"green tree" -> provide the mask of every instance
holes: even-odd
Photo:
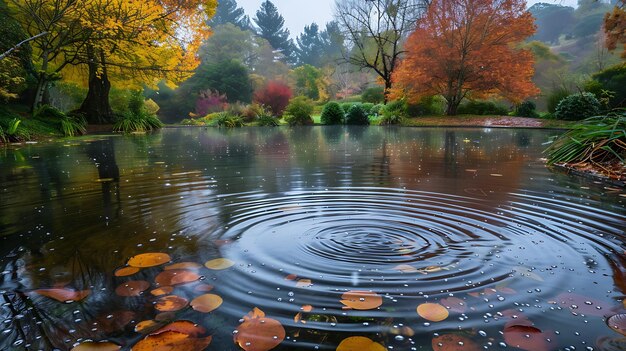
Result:
[[[282,15],[278,11],[275,5],[271,1],[267,0],[261,4],[261,8],[257,11],[254,20],[258,28],[258,35],[267,40],[273,48],[281,53],[290,61],[294,45],[292,41],[289,37],[290,33],[288,29],[284,28],[285,21]]]
[[[193,76],[182,84],[178,92],[182,99],[188,103],[193,104],[200,91],[213,90],[226,95],[229,103],[239,102],[250,103],[252,100],[252,95],[253,89],[247,68],[238,61],[234,60],[211,63],[204,63],[200,65]]]
[[[300,65],[309,65],[317,67],[321,67],[325,53],[325,48],[326,44],[317,24],[313,22],[311,25],[305,26],[303,33],[300,34],[296,40],[297,46],[295,50],[297,63]]]
[[[251,25],[249,17],[245,13],[244,9],[237,6],[236,0],[220,0],[215,14],[213,18],[209,20],[208,24],[213,27],[230,23],[244,30],[250,29]]]
[[[31,55],[31,50],[29,45],[23,45],[7,54],[4,59],[0,59],[0,102],[5,102],[16,97],[24,89],[28,74],[32,70]],[[0,38],[0,55],[12,49],[19,43],[26,39],[26,35],[22,30],[19,24],[9,15],[9,11],[5,2],[0,0],[0,33],[4,33]]]
[[[307,97],[312,100],[320,100],[320,85],[322,76],[322,72],[314,66],[306,64],[293,70],[292,75],[295,81],[296,91],[296,95],[302,95]]]

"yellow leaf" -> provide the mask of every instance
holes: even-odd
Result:
[[[379,343],[375,342],[368,338],[359,336],[346,338],[342,341],[337,348],[336,351],[386,351],[385,347]]]

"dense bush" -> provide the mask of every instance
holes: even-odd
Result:
[[[196,101],[195,114],[198,116],[204,116],[208,114],[223,111],[228,108],[228,104],[226,95],[213,90],[207,90],[199,93]]]
[[[618,65],[610,67],[600,72],[593,75],[593,82],[595,82],[595,89],[587,89],[585,90],[595,94],[598,99],[607,98],[607,107],[610,108],[626,107],[626,64],[623,63]]]
[[[370,110],[370,116],[377,116],[383,113],[382,112],[382,111],[385,106],[386,105],[380,104],[375,104]]]
[[[312,125],[313,123],[311,116],[314,110],[314,106],[313,102],[309,99],[303,96],[299,96],[291,100],[289,104],[285,110],[285,115],[284,119],[290,126],[299,125]]]
[[[241,117],[247,122],[251,122],[255,120],[261,116],[267,115],[268,113],[265,108],[261,105],[256,103],[254,103],[244,107],[240,113]]]
[[[362,94],[362,101],[366,103],[371,103],[375,104],[382,103],[384,100],[384,88],[380,87],[372,87],[374,88],[369,88],[365,90]]]
[[[407,112],[406,110],[408,116],[425,116],[440,115],[444,114],[446,102],[442,97],[438,96],[429,96],[422,98],[418,103],[409,103],[407,106]]]
[[[345,103],[341,103],[340,106],[344,112],[344,114],[347,114],[351,108],[352,106],[356,105],[360,105],[360,103],[356,102],[343,102]]]
[[[321,115],[321,123],[325,125],[333,125],[342,124],[344,119],[345,114],[343,110],[338,103],[334,102],[330,102],[325,105]]]
[[[16,118],[0,120],[0,141],[5,142],[15,142],[24,140],[28,140],[30,137],[29,133],[21,126],[21,120],[16,117]]]
[[[268,108],[274,116],[280,116],[285,110],[293,94],[291,89],[285,83],[278,81],[270,81],[262,88],[255,92],[254,97],[254,101]]]
[[[244,126],[244,121],[240,116],[232,114],[228,112],[222,112],[218,113],[216,117],[212,119],[213,125],[222,128],[238,128]]]
[[[376,105],[373,103],[364,103],[360,105],[364,111],[368,116],[369,114],[370,116],[372,108]]]
[[[346,124],[353,125],[369,125],[369,120],[368,116],[360,105],[356,104],[351,107],[346,115]]]
[[[403,120],[407,117],[407,112],[408,106],[406,102],[402,100],[397,100],[389,103],[381,110],[382,117],[379,121],[380,124],[385,125],[392,125],[401,124]]]
[[[549,94],[547,98],[547,108],[549,113],[554,114],[559,103],[564,99],[571,94],[571,92],[565,88],[561,87],[562,88],[557,88],[551,92]]]
[[[509,109],[504,106],[491,101],[471,100],[459,106],[457,110],[458,114],[479,115],[508,115]]]
[[[162,128],[163,124],[157,117],[155,114],[151,114],[147,109],[145,103],[145,99],[141,90],[131,92],[128,103],[127,111],[122,116],[114,125],[113,129],[116,131],[126,133],[139,133],[146,132]]]
[[[260,126],[267,126],[274,127],[279,126],[279,122],[278,119],[268,114],[262,114],[264,115],[259,115],[257,118],[257,125]]]
[[[33,118],[43,121],[49,121],[54,124],[57,129],[65,136],[69,136],[82,135],[86,133],[86,127],[87,123],[85,119],[82,115],[73,115],[69,116],[52,106],[48,105],[43,105],[36,110],[33,115]]]
[[[582,93],[572,94],[561,101],[557,107],[554,114],[556,119],[565,120],[580,120],[600,114],[601,110],[601,105],[593,93],[584,92]]]
[[[514,114],[515,116],[522,117],[537,118],[540,116],[539,115],[536,110],[536,105],[534,102],[530,101],[525,101],[517,105]]]

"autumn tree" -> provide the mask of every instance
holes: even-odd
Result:
[[[619,44],[623,44],[623,50],[621,56],[622,58],[626,58],[626,0],[620,0],[620,2],[616,5],[611,13],[607,13],[605,17],[604,24],[605,31],[607,35],[606,42],[609,50],[615,50]]]
[[[374,71],[383,83],[387,92],[392,86],[392,77],[398,66],[401,56],[404,52],[403,43],[407,36],[415,29],[415,25],[427,5],[427,0],[336,0],[335,17],[353,48],[344,55],[346,61],[357,67]]]
[[[424,18],[420,19],[416,31],[410,36],[406,45],[407,54],[394,78],[398,86],[394,91],[394,97],[406,96],[409,100],[416,101],[425,96],[442,95],[447,101],[447,115],[455,115],[462,100],[467,97],[480,98],[495,96],[506,98],[513,102],[518,102],[539,92],[533,83],[534,65],[533,53],[528,50],[520,48],[520,44],[535,32],[532,15],[526,10],[526,2],[521,0],[433,0]]]
[[[278,11],[275,5],[271,1],[267,0],[261,4],[261,8],[257,11],[254,20],[257,26],[257,32],[259,36],[267,40],[275,50],[279,51],[285,58],[289,59],[293,51],[293,42],[289,37],[290,33],[288,29],[284,28],[285,21],[282,15]]]

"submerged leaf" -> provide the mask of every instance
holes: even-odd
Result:
[[[346,307],[358,310],[368,310],[377,308],[382,305],[382,296],[370,291],[348,291],[342,295],[342,299],[340,302],[346,306]]]
[[[150,293],[154,296],[161,296],[169,294],[173,292],[174,290],[174,288],[170,286],[163,286],[152,290]]]
[[[513,325],[511,326],[507,326],[504,330],[504,339],[507,344],[528,351],[548,351],[553,349],[556,344],[550,343],[546,340],[550,338],[554,343],[554,337],[553,333],[544,333],[540,330],[532,326],[522,325]]]
[[[309,287],[313,285],[311,280],[309,279],[299,279],[296,284],[296,287],[299,287],[304,288]]]
[[[416,273],[420,271],[416,268],[412,266],[404,264],[400,265],[399,265],[393,268],[393,270],[396,270],[405,273]]]
[[[177,332],[182,333],[188,335],[192,337],[198,337],[206,333],[206,329],[199,325],[190,321],[180,320],[182,321],[176,321],[169,324],[150,334],[154,335],[166,332]]]
[[[234,336],[234,342],[240,347],[246,351],[267,351],[272,349],[279,345],[284,339],[286,335],[285,329],[279,321],[266,317],[263,311],[255,307],[248,315],[243,317],[244,322],[237,327],[237,332]]]
[[[439,322],[445,320],[449,315],[448,311],[443,305],[435,303],[425,303],[417,306],[417,313],[423,318],[432,322]]]
[[[155,281],[159,286],[172,286],[194,282],[200,279],[202,277],[197,273],[192,271],[176,269],[167,270],[160,273],[156,276]]]
[[[211,342],[212,338],[211,336],[204,338],[193,338],[186,334],[172,331],[168,331],[154,335],[150,335],[141,340],[131,348],[131,351],[197,351],[204,350]]]
[[[197,270],[202,268],[202,265],[198,263],[192,262],[180,262],[182,263],[177,263],[170,265],[164,267],[164,270],[173,270],[186,269]]]
[[[123,283],[118,286],[115,291],[117,295],[124,297],[134,297],[139,296],[150,287],[150,283],[146,281],[129,281],[124,283]]]
[[[232,267],[235,263],[232,261],[228,259],[224,258],[219,258],[217,259],[211,260],[205,263],[206,267],[212,270],[223,270]]]
[[[151,267],[158,266],[171,261],[171,257],[167,254],[163,253],[145,253],[143,254],[137,255],[129,259],[128,264],[130,266],[140,268],[146,268]]]
[[[343,340],[337,347],[336,351],[385,351],[385,347],[382,345],[366,337],[357,336],[355,337],[350,337]]]
[[[72,348],[71,351],[117,351],[121,349],[121,346],[118,345],[111,342],[94,342],[88,341],[82,343],[79,345]]]
[[[444,298],[440,300],[441,304],[447,308],[451,311],[459,313],[464,313],[466,310],[466,305],[465,301],[459,298],[453,297],[447,297],[449,298]]]
[[[184,308],[188,305],[188,300],[182,297],[174,295],[169,295],[159,299],[156,303],[155,307],[158,311],[165,312],[171,312],[178,311]]]
[[[91,290],[83,290],[79,291],[70,289],[62,288],[51,288],[49,289],[38,289],[33,291],[33,293],[50,298],[56,300],[60,302],[73,302],[80,301],[90,295]]]
[[[481,349],[478,344],[471,340],[463,336],[454,334],[446,334],[433,338],[432,343],[432,347],[434,351],[480,351]]]
[[[190,304],[193,309],[199,312],[206,313],[211,312],[219,307],[223,303],[223,299],[220,296],[212,294],[204,294],[192,300]]]
[[[151,320],[146,320],[140,322],[135,325],[134,331],[137,332],[144,334],[151,332],[157,328],[159,326],[164,324],[157,321]]]
[[[608,326],[613,330],[623,335],[626,335],[626,314],[618,314],[610,317],[607,321]]]

